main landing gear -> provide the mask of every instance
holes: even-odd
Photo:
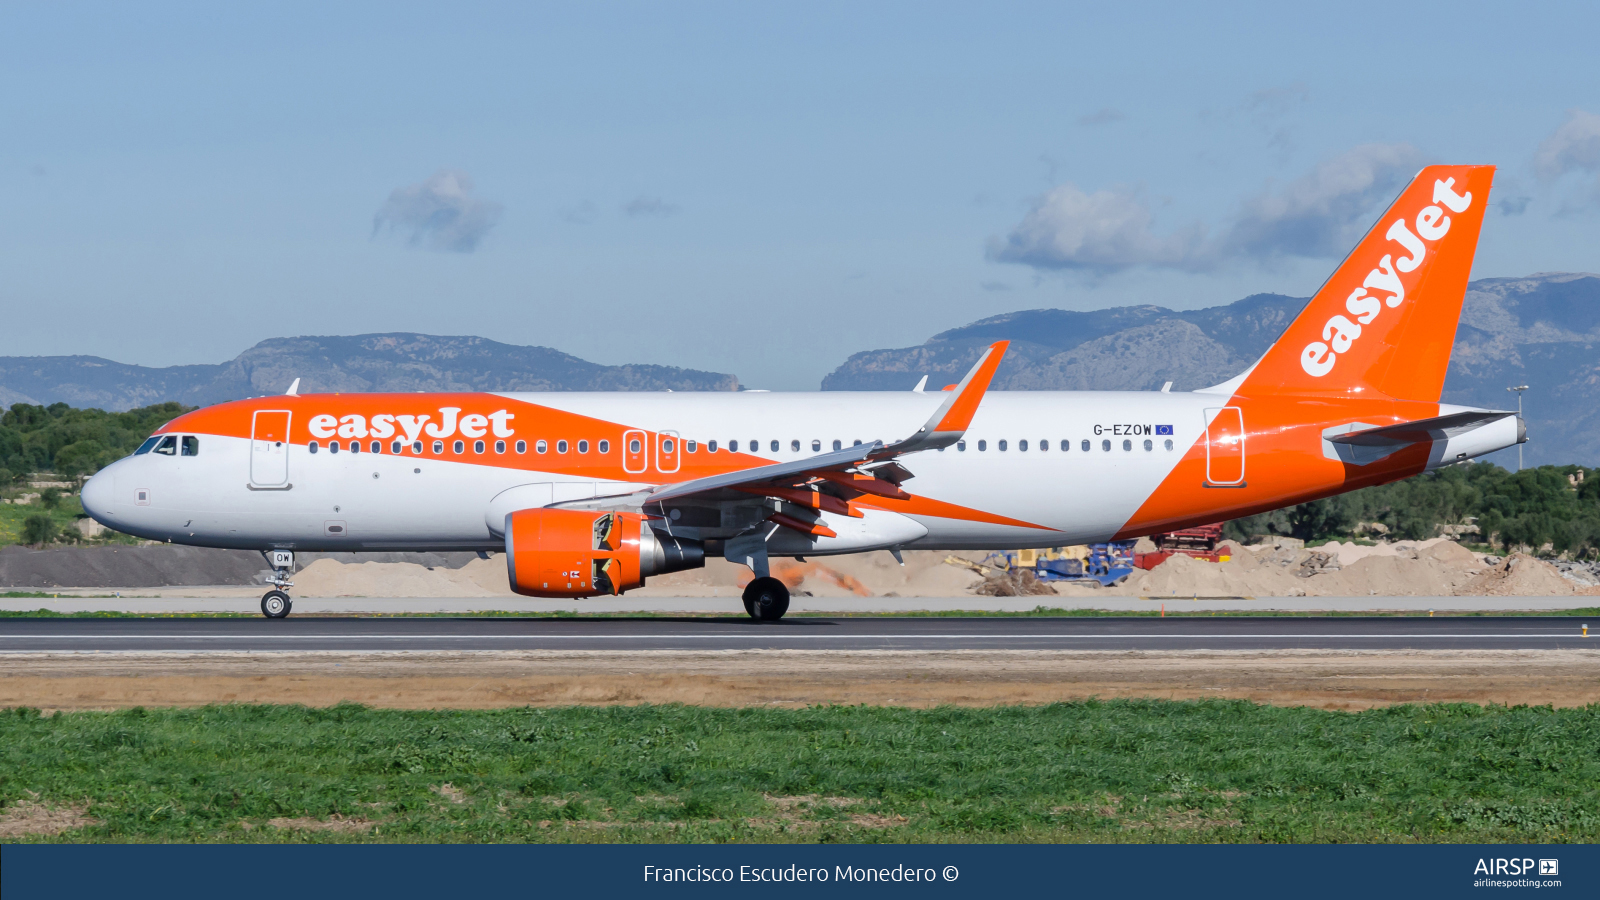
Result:
[[[790,598],[788,588],[777,578],[766,576],[756,578],[750,582],[743,592],[743,603],[748,614],[754,619],[760,621],[775,621],[781,619],[788,609]]]
[[[286,590],[294,584],[289,579],[294,567],[294,552],[289,550],[268,550],[261,552],[272,570],[272,574],[266,581],[275,587],[263,595],[261,602],[262,615],[270,619],[286,618],[292,610],[292,601]]]

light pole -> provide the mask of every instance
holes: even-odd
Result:
[[[1530,387],[1524,384],[1524,385],[1508,387],[1508,391],[1516,393],[1517,397],[1517,412],[1519,420],[1522,418],[1522,393]],[[1518,467],[1517,471],[1520,472],[1523,464],[1523,457],[1522,444],[1518,443]]]

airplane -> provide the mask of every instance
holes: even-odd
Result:
[[[937,391],[786,393],[371,393],[289,394],[223,403],[181,415],[86,483],[81,496],[87,514],[112,529],[161,542],[262,551],[273,571],[260,608],[269,619],[289,615],[295,551],[503,551],[513,591],[547,599],[614,596],[719,555],[752,570],[742,604],[756,621],[781,619],[790,593],[770,572],[769,559],[883,551],[1014,549],[1126,539],[1258,513],[1412,476],[1524,442],[1526,426],[1516,413],[1439,403],[1493,176],[1492,166],[1429,166],[1415,177],[1259,361],[1222,385],[1187,392],[989,392],[1008,343],[993,343],[959,383]]]

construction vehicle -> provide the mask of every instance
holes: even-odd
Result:
[[[1049,582],[1080,582],[1095,581],[1109,587],[1128,577],[1134,570],[1134,540],[1113,542],[1044,549],[1030,549],[992,553],[982,563],[1003,571],[1019,568],[1031,569],[1038,580]]]

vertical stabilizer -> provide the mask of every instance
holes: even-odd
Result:
[[[1295,393],[1364,396],[1380,395],[1404,400],[1439,401],[1494,173],[1493,166],[1431,166],[1423,169],[1364,237],[1242,383],[1241,394]]]

